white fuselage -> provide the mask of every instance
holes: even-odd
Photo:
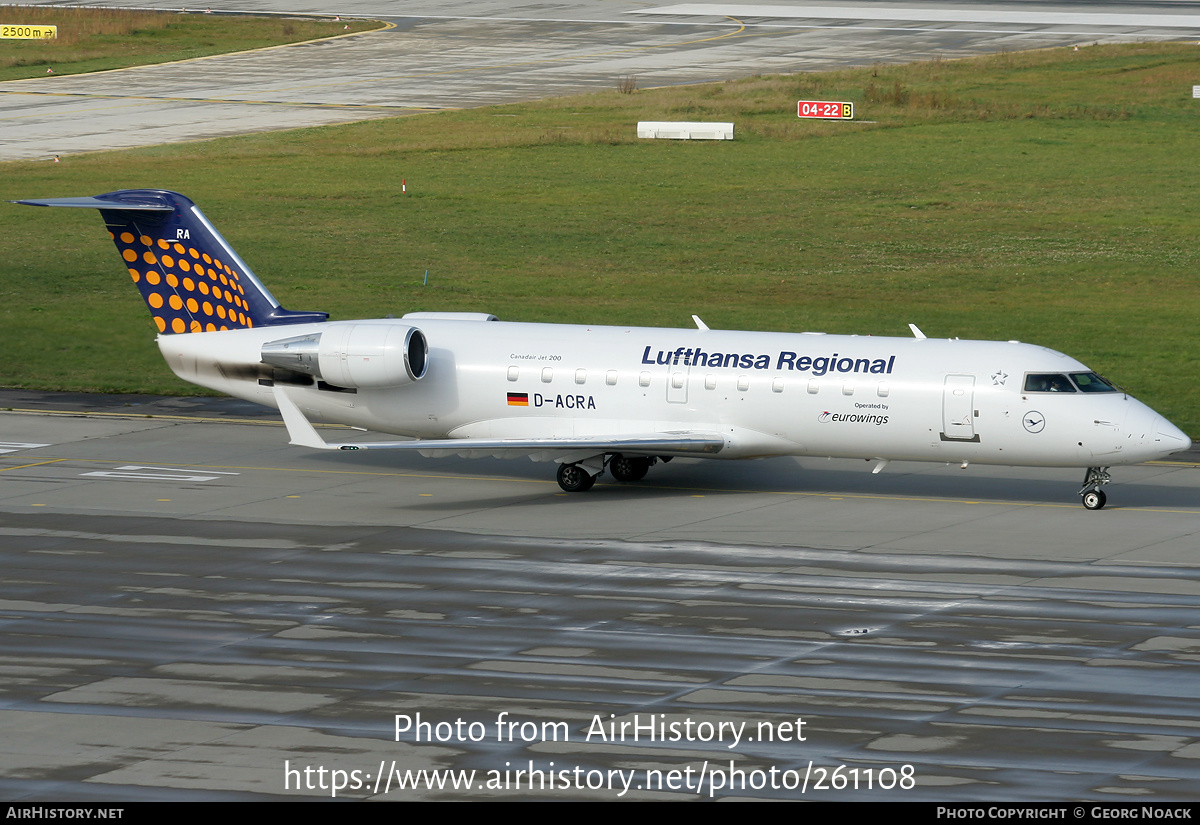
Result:
[[[396,387],[342,391],[293,384],[288,393],[308,418],[418,438],[546,438],[697,431],[720,433],[726,440],[718,458],[800,455],[1039,466],[1091,467],[1135,463],[1164,456],[1189,445],[1187,437],[1153,410],[1121,392],[1082,393],[1023,392],[1026,374],[1087,372],[1085,365],[1059,352],[1021,343],[703,330],[551,325],[468,320],[388,319],[159,336],[159,345],[169,365],[182,379],[268,406],[275,406],[269,368],[259,362],[263,343],[329,330],[338,324],[393,324],[420,328],[429,343],[427,372],[417,381]]]

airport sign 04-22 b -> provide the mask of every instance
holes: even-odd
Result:
[[[850,102],[806,101],[798,101],[797,108],[798,117],[809,118],[851,120],[854,116],[854,104]]]

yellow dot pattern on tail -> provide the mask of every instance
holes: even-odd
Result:
[[[130,232],[110,233],[125,261],[130,264],[129,273],[134,283],[139,286],[159,331],[176,333],[224,330],[253,327],[241,274],[229,263],[189,245],[145,236],[136,237]]]

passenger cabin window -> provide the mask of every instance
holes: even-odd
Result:
[[[716,376],[712,374],[705,375],[704,384],[706,390],[715,390],[716,386]]]
[[[880,383],[877,387],[877,395],[880,397],[888,397],[890,393],[890,388],[889,384],[885,383]]]
[[[615,370],[608,370],[606,373],[606,384],[609,386],[615,386],[617,383],[618,372]]]
[[[784,388],[784,382],[782,378],[777,377],[773,379],[772,388],[773,392],[778,393],[782,393]]]
[[[541,375],[541,379],[543,383],[551,383],[553,378],[553,369],[548,367],[542,369]]]
[[[519,366],[510,366],[507,371],[507,380],[511,382],[517,381],[519,376]]]
[[[749,386],[749,380],[747,376],[739,376],[737,382],[737,387],[738,391],[744,392],[748,390]]]
[[[1052,392],[1067,393],[1073,393],[1077,391],[1065,374],[1027,374],[1023,392],[1032,393],[1048,393]]]
[[[587,377],[587,373],[586,369],[577,369],[575,373],[575,383],[581,385],[585,384]]]
[[[807,388],[807,393],[815,395],[819,393],[820,385],[818,379],[810,379]]]
[[[644,388],[650,386],[651,380],[651,373],[647,371],[642,371],[639,375],[639,385]]]

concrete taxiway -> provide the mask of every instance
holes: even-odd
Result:
[[[767,72],[792,72],[1085,43],[1200,38],[1200,4],[1171,2],[1062,4],[1019,2],[919,3],[888,2],[753,4],[664,4],[577,0],[553,4],[427,0],[405,3],[403,16],[396,15],[396,5],[378,0],[345,0],[334,7],[302,0],[228,0],[217,11],[288,14],[354,15],[387,21],[388,30],[292,46],[91,75],[42,77],[0,84],[0,160],[31,159],[95,151],[517,101],[615,88],[628,77],[641,86],[696,83]],[[105,5],[144,6],[144,0],[106,0]]]
[[[234,402],[136,399],[93,407],[76,397],[58,405],[94,414],[0,413],[0,627],[0,729],[6,731],[0,789],[6,799],[202,799],[332,795],[333,770],[343,771],[339,797],[391,799],[616,798],[631,775],[627,798],[717,797],[947,800],[1194,800],[1200,797],[1200,713],[1194,700],[1200,634],[1200,465],[1192,457],[1117,470],[1106,511],[1086,512],[1074,498],[1078,472],[898,464],[875,476],[861,461],[672,462],[636,485],[600,484],[587,494],[561,494],[547,465],[524,461],[434,460],[380,453],[317,453],[290,447],[274,416]],[[472,790],[398,788],[409,771],[453,770]],[[552,788],[530,787],[518,771],[567,771]],[[40,400],[6,391],[0,406],[29,409]],[[838,766],[860,786],[831,784]],[[396,740],[397,714],[414,724]],[[417,742],[416,716],[433,726]]]

